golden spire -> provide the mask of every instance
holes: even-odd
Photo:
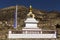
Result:
[[[32,6],[30,4],[30,12],[32,12]]]
[[[32,6],[30,4],[30,12],[26,15],[29,17],[33,16],[31,17],[34,18],[35,16],[32,12]]]

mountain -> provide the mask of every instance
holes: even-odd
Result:
[[[60,20],[59,22],[60,18],[60,12],[56,11],[52,10],[54,11],[49,11],[49,12],[41,10],[35,9],[33,7],[33,14],[35,14],[35,20],[36,18],[39,22],[39,25],[42,24],[50,25],[51,23],[53,25],[60,24]],[[14,22],[14,20],[15,8],[16,10],[15,6],[12,6],[8,7],[0,9],[0,21],[3,21],[1,22],[6,21],[12,25]],[[24,25],[24,21],[27,17],[27,15],[29,12],[29,8],[26,7],[21,5],[20,7],[18,4],[18,24],[22,26]],[[39,27],[41,27],[40,25]],[[12,21],[12,22],[11,23],[11,21]]]
[[[60,12],[56,11],[53,10],[53,11],[49,11],[48,13],[47,11],[36,9],[33,8],[33,14],[35,14],[35,19],[39,21],[38,26],[39,28],[42,28],[47,30],[47,29],[52,29],[53,30],[56,29],[56,26],[58,24],[60,25]],[[13,28],[13,24],[14,24],[14,14],[15,14],[15,10],[16,9],[15,6],[10,6],[10,7],[2,8],[2,9],[0,9],[0,32],[2,32],[4,34],[8,33],[8,30],[12,29],[11,30],[16,30]],[[29,8],[26,7],[21,5],[21,6],[18,6],[18,19],[17,20],[18,20],[18,25],[19,25],[18,30],[19,30],[25,26],[24,22],[27,17],[27,15],[29,13]],[[3,30],[4,32],[2,32]],[[7,24],[6,24],[7,21]],[[7,25],[7,24],[9,24]],[[54,27],[52,28],[52,27]]]

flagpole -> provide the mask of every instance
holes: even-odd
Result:
[[[17,4],[16,6],[16,29],[17,27]]]
[[[16,7],[14,18],[14,28],[17,29],[17,4]]]

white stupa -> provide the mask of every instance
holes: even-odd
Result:
[[[22,30],[22,33],[15,34],[11,32],[13,31],[9,31],[8,38],[56,38],[56,32],[55,30],[53,34],[44,34],[42,29],[39,29],[37,25],[38,21],[34,18],[35,16],[32,12],[32,6],[30,4],[30,11],[27,15],[28,17],[25,21],[25,26]],[[45,30],[44,29],[44,31],[45,31]]]
[[[40,30],[42,30],[38,28],[37,25],[38,21],[34,18],[35,16],[32,12],[32,6],[30,6],[30,11],[27,15],[28,17],[25,21],[25,27],[21,30],[23,30],[23,33],[31,33],[29,34],[35,33],[39,33]],[[30,16],[31,16],[31,17],[30,18]]]

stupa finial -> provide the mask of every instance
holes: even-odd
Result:
[[[30,12],[26,15],[29,17],[30,17],[34,18],[35,16],[32,12],[32,6],[30,4]]]
[[[32,12],[32,6],[30,4],[30,12]]]

